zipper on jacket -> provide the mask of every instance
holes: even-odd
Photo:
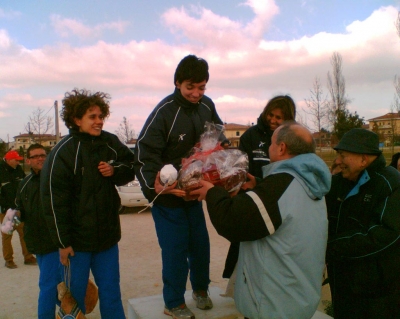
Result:
[[[341,210],[344,200],[339,197],[336,199],[340,202],[339,211],[338,218],[336,227],[335,234],[337,234],[338,230],[339,222],[340,220]]]

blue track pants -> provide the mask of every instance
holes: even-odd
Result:
[[[58,298],[57,285],[63,281],[61,274],[62,266],[59,260],[59,254],[58,250],[47,254],[37,254],[36,257],[40,272],[39,277],[39,286],[38,311],[38,319],[54,319],[55,315],[56,305],[60,305]]]
[[[170,208],[158,205],[153,205],[152,210],[152,215],[155,222],[156,230],[160,247],[162,251],[162,260],[163,294],[165,305],[169,308],[173,308],[185,303],[184,296],[188,274],[190,269],[190,279],[193,290],[208,290],[209,281],[210,247],[208,232],[201,203],[190,204],[184,207],[178,207]]]
[[[71,283],[71,291],[81,310],[85,313],[85,306],[84,304],[90,269],[94,277],[95,282],[98,287],[101,319],[125,319],[121,297],[120,284],[119,259],[119,254],[118,245],[115,245],[108,249],[100,252],[75,252],[74,257],[70,257]]]

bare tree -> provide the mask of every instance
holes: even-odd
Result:
[[[119,125],[118,131],[117,129],[115,132],[116,134],[120,140],[122,142],[125,144],[129,143],[127,142],[129,141],[135,137],[135,133],[131,125],[125,116]]]
[[[400,12],[398,12],[398,16],[396,21],[395,24],[397,31],[398,36],[400,37]]]
[[[308,125],[307,116],[308,114],[303,110],[299,108],[299,109],[296,110],[296,122],[307,128],[308,130],[312,131],[312,128]]]
[[[400,117],[400,80],[396,75],[394,79],[394,84],[395,92],[393,101],[390,107],[390,111],[391,115],[389,124],[390,128],[388,135],[391,139],[390,143],[391,149],[392,154],[394,154],[394,147],[395,145],[398,141],[398,127],[397,123]]]
[[[345,79],[342,73],[342,58],[339,52],[333,52],[331,59],[331,64],[333,68],[332,76],[329,71],[327,76],[328,84],[328,89],[331,99],[328,105],[328,119],[332,128],[337,120],[337,115],[338,111],[343,111],[347,109],[347,104],[351,101],[346,95],[346,84]]]
[[[45,110],[44,110],[39,107],[34,111],[33,110],[32,115],[29,116],[29,122],[26,124],[25,129],[28,134],[34,134],[38,137],[36,138],[36,142],[41,143],[42,135],[43,135],[47,133],[52,129],[54,125],[53,122],[53,118],[50,116],[46,116]]]
[[[311,120],[317,130],[319,134],[319,144],[321,148],[322,142],[322,137],[321,130],[324,124],[327,124],[328,110],[328,102],[326,96],[324,96],[322,87],[319,78],[316,76],[313,85],[313,89],[310,90],[311,95],[310,99],[304,99],[308,109],[304,111],[313,118]]]
[[[400,100],[400,78],[396,77],[398,76],[396,74],[394,80],[394,85],[397,97],[397,100]]]

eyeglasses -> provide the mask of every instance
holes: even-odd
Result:
[[[48,156],[45,154],[40,154],[42,155],[38,155],[30,156],[29,159],[40,159],[38,158],[43,159],[44,159]]]

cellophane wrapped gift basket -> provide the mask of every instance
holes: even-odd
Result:
[[[200,142],[195,145],[187,158],[182,159],[182,167],[179,172],[178,179],[178,188],[186,191],[187,195],[185,199],[194,199],[188,194],[193,190],[201,187],[200,180],[202,179],[210,182],[216,185],[224,187],[229,192],[237,191],[246,180],[246,176],[248,169],[248,158],[246,153],[236,149],[225,149],[219,144],[224,131],[223,125],[205,122],[205,131],[200,138]]]

